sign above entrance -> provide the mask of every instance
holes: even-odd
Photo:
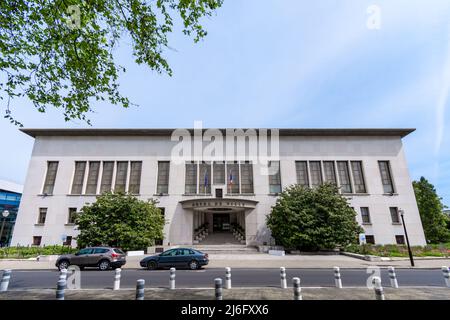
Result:
[[[242,199],[222,198],[207,198],[205,199],[195,199],[180,201],[182,205],[183,209],[191,209],[201,211],[220,211],[221,208],[224,211],[241,211],[247,209],[254,209],[259,201]]]

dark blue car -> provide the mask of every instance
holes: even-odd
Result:
[[[198,269],[208,264],[209,262],[208,258],[208,254],[199,251],[194,249],[188,248],[177,248],[173,249],[170,249],[159,254],[151,256],[145,258],[140,261],[140,266],[148,269],[153,270],[159,268],[171,267],[182,268],[188,268],[192,270]]]

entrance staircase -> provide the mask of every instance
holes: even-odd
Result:
[[[193,248],[206,253],[211,254],[246,254],[259,253],[255,247],[247,247],[241,235],[234,232],[228,231],[219,231],[221,232],[206,233],[204,237],[199,241],[198,240],[194,243]]]

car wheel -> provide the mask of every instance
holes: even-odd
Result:
[[[192,260],[189,264],[189,267],[191,270],[195,270],[199,268],[199,265],[197,261],[196,260]]]
[[[70,264],[68,260],[63,260],[59,262],[58,266],[59,270],[65,269],[67,270]]]
[[[153,270],[157,269],[157,263],[154,261],[149,261],[147,264],[147,269],[149,270]]]
[[[105,271],[109,269],[110,267],[110,262],[107,260],[101,260],[99,264],[99,268],[101,271]]]

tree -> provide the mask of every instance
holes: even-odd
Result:
[[[179,15],[183,33],[194,38],[195,43],[206,36],[206,32],[200,23],[202,17],[209,16],[222,5],[223,0],[158,0],[154,1],[138,0],[60,0],[51,1],[39,0],[1,0],[0,5],[0,93],[0,98],[6,105],[6,118],[18,125],[22,124],[12,116],[11,101],[19,97],[27,97],[39,112],[45,112],[48,106],[62,109],[66,121],[73,119],[81,119],[90,122],[86,115],[91,110],[90,100],[107,100],[111,103],[129,107],[131,102],[119,92],[118,76],[120,72],[126,72],[125,68],[115,63],[113,55],[120,39],[126,36],[132,47],[132,51],[136,64],[144,64],[159,73],[165,72],[172,76],[172,70],[163,55],[164,49],[169,48],[168,35],[173,29],[175,15]]]
[[[142,250],[149,246],[154,245],[155,239],[163,238],[163,228],[165,223],[164,218],[159,208],[156,207],[156,200],[143,201],[131,195],[119,193],[105,193],[98,197],[94,203],[85,205],[77,216],[75,222],[80,233],[77,238],[77,243],[79,247],[102,245],[119,247],[125,250]]]
[[[358,235],[362,230],[355,218],[356,214],[354,210],[349,206],[346,198],[338,193],[337,187],[331,184],[325,184],[314,188],[306,188],[299,185],[293,185],[282,192],[271,212],[267,217],[267,225],[271,232],[277,243],[287,248],[296,248],[303,250],[331,249],[337,246],[345,246],[352,243],[357,243],[358,239]]]
[[[450,240],[450,233],[447,227],[447,218],[443,212],[445,206],[441,203],[442,198],[439,197],[434,186],[423,177],[421,177],[419,181],[413,181],[413,186],[418,207],[424,231],[427,242],[434,243],[445,242]]]

